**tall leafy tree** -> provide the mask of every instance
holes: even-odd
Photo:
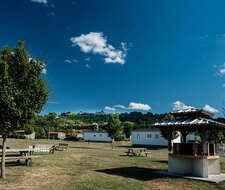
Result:
[[[107,124],[106,129],[108,133],[108,134],[112,139],[112,145],[113,147],[114,139],[120,135],[121,129],[121,125],[120,125],[121,123],[119,119],[119,115],[120,114],[116,113],[117,114],[111,113],[109,119],[108,126]]]
[[[175,131],[171,128],[167,127],[163,128],[160,129],[162,137],[163,137],[168,140],[168,150],[171,151],[172,149],[172,140],[176,139],[179,135],[177,131]],[[175,120],[175,117],[173,115],[169,114],[167,114],[164,119],[164,120],[168,120],[170,121]]]
[[[129,121],[127,121],[123,123],[123,131],[126,137],[126,138],[130,138],[130,136],[131,136],[134,125],[134,123]]]
[[[41,112],[43,106],[46,104],[48,95],[47,89],[47,85],[46,81],[42,78],[41,73],[45,66],[44,63],[39,60],[30,59],[28,53],[24,47],[24,43],[19,41],[18,43],[18,47],[11,49],[7,46],[3,47],[0,53],[0,132],[3,138],[2,143],[2,153],[1,176],[3,178],[5,178],[5,153],[7,136],[12,132],[18,129],[22,129],[37,113]]]

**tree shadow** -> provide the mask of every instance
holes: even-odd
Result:
[[[167,151],[167,147],[163,146],[159,146],[147,145],[133,145],[135,146],[129,145],[115,145],[115,147],[122,148],[146,148],[148,150],[163,150]]]
[[[152,160],[152,162],[155,162],[164,164],[168,164],[168,160]]]
[[[6,167],[18,166],[22,166],[26,165],[26,162],[24,161],[16,162],[18,161],[7,161],[5,164]]]
[[[159,174],[153,173],[156,171],[165,171],[163,170],[158,170],[150,168],[146,168],[132,167],[124,167],[122,168],[116,168],[100,170],[96,170],[96,172],[100,172],[112,175],[114,175],[126,177],[136,179],[143,181],[151,180],[155,179],[164,178],[168,178],[167,176]],[[174,178],[176,177],[171,177]]]
[[[123,148],[132,148],[132,146],[126,145],[117,145],[114,147]]]
[[[79,149],[94,149],[96,148],[88,147],[75,147],[71,146],[68,148],[72,149],[70,148]]]

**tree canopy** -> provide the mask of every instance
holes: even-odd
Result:
[[[3,150],[5,146],[6,139],[9,134],[17,129],[23,128],[37,113],[41,112],[42,108],[46,103],[48,98],[47,83],[40,74],[45,67],[43,62],[39,60],[31,59],[27,51],[25,50],[23,42],[19,41],[18,43],[18,47],[11,49],[7,46],[3,47],[0,53],[0,132],[3,137]],[[3,166],[4,164],[2,161],[2,177],[4,177],[4,170]]]
[[[121,127],[120,125],[121,123],[119,119],[119,114],[117,113],[115,114],[111,113],[110,115],[108,124],[106,128],[107,131],[109,136],[113,139],[114,139],[119,136],[119,135],[121,131]]]

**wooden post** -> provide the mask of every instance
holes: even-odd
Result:
[[[193,147],[193,156],[197,156],[198,154],[198,144],[195,144],[194,142]]]
[[[172,153],[172,138],[173,128],[169,128],[168,131],[169,132],[168,137],[168,149],[169,153]]]
[[[208,157],[210,154],[210,147],[208,142],[207,144],[207,151]]]
[[[214,144],[214,155],[216,155],[216,144]]]
[[[181,132],[182,137],[181,141],[182,139],[182,143],[186,143],[186,137],[188,133],[185,129],[183,129],[179,132]]]

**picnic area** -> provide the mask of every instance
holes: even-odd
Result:
[[[194,189],[209,190],[225,189],[225,182],[214,184],[186,179],[163,176],[164,175],[152,174],[156,170],[167,170],[168,166],[168,153],[167,149],[150,149],[151,155],[149,156],[127,156],[126,153],[131,146],[129,142],[116,142],[113,150],[110,143],[92,143],[67,141],[68,147],[67,151],[55,151],[54,154],[43,152],[32,154],[40,156],[34,159],[27,167],[23,161],[19,163],[11,162],[7,162],[6,167],[7,178],[4,180],[0,179],[0,189],[20,190],[25,189],[34,190],[70,190],[74,189],[81,190],[90,190],[94,189],[98,190],[115,189],[128,190],[141,189],[164,189],[162,190],[177,189],[189,190]],[[20,149],[35,144],[48,144],[53,145],[65,144],[65,142],[57,140],[40,140],[8,139],[7,145],[11,148]],[[221,158],[221,172],[225,172],[225,158]]]

